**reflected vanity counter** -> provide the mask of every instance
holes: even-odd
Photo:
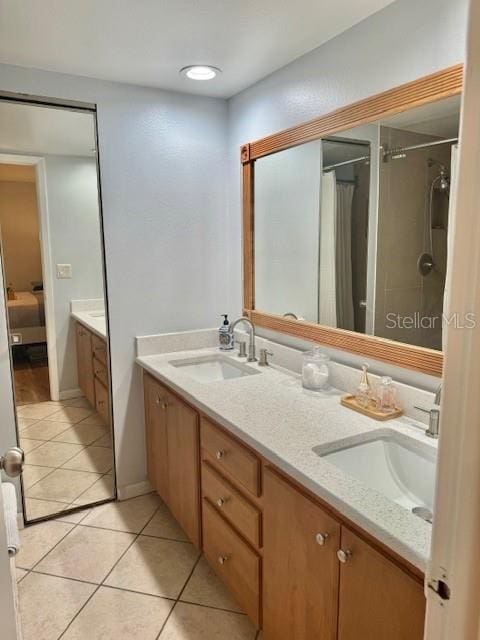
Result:
[[[105,340],[107,335],[105,311],[103,300],[94,300],[90,301],[78,300],[71,300],[71,317],[80,323],[99,337]]]
[[[198,358],[200,362],[220,357],[217,347],[174,352],[180,340],[173,338],[171,352],[137,356],[137,363],[147,372],[185,400],[189,405],[221,426],[280,470],[423,573],[430,553],[431,525],[412,513],[410,503],[382,493],[378,486],[353,471],[347,474],[342,466],[327,460],[334,443],[344,448],[374,441],[377,435],[382,440],[393,439],[386,448],[400,454],[399,465],[408,458],[408,464],[414,465],[428,459],[430,467],[436,456],[436,442],[425,436],[425,425],[405,416],[382,424],[339,405],[342,391],[332,388],[325,392],[313,393],[302,389],[300,377],[291,371],[276,366],[262,367],[241,362],[233,351],[229,358],[259,375],[244,375],[228,379],[203,381],[189,370]],[[179,361],[189,363],[189,367],[178,366]],[[164,340],[161,347],[168,350],[168,341]],[[403,450],[406,441],[409,445]]]

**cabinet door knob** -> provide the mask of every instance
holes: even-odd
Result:
[[[219,507],[223,507],[226,501],[224,498],[219,498],[216,502],[218,506]]]
[[[155,402],[158,406],[161,402],[161,400],[160,396],[157,395],[155,399]]]
[[[164,411],[168,408],[168,404],[167,402],[163,402],[161,406],[162,410],[164,410]]]
[[[328,538],[329,538],[329,534],[327,533],[318,533],[315,535],[315,539],[318,545],[323,546],[325,545]]]
[[[219,556],[218,560],[219,564],[223,565],[228,559],[228,556]]]
[[[348,550],[339,549],[337,552],[337,557],[340,562],[344,564],[351,558],[352,554],[351,550],[346,549]]]
[[[225,451],[223,450],[217,450],[216,453],[216,457],[218,460],[222,459],[225,455]]]

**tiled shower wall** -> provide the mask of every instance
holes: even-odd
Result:
[[[450,145],[442,145],[410,152],[403,158],[380,163],[380,171],[375,319],[375,335],[407,343],[441,349],[441,320],[446,266],[448,197],[438,193],[434,193],[434,222],[433,239],[436,268],[425,278],[420,274],[417,265],[419,256],[428,249],[428,213],[430,183],[439,173],[438,166],[428,167],[428,159],[432,158],[445,165],[450,175]],[[417,144],[438,139],[432,136],[381,126],[380,138],[381,146],[390,148]],[[424,320],[428,325],[434,324],[433,328],[416,326],[412,328],[393,326],[387,313],[412,317],[417,325],[416,313],[430,320]]]

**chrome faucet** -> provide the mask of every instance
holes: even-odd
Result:
[[[253,362],[257,361],[255,347],[255,329],[253,323],[249,319],[245,317],[241,317],[230,324],[229,332],[233,335],[234,330],[237,325],[242,322],[248,324],[249,328],[249,341],[247,362]]]
[[[439,436],[440,414],[440,406],[442,390],[442,385],[440,384],[436,391],[434,399],[434,405],[430,410],[417,406],[414,407],[419,410],[429,414],[429,425],[425,432],[427,436],[437,439]]]

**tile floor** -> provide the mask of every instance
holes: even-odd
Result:
[[[77,506],[113,497],[113,481],[112,470],[113,462],[111,432],[84,397],[70,400],[55,402],[51,401],[21,405],[17,409],[20,438],[20,446],[25,450],[26,462],[23,474],[27,519],[33,520]]]
[[[21,532],[23,546],[16,558],[20,606],[24,640],[134,640],[256,640],[260,636],[193,545],[189,543],[163,503],[156,495],[150,494],[122,502],[112,503],[61,516],[54,520],[29,526]]]

